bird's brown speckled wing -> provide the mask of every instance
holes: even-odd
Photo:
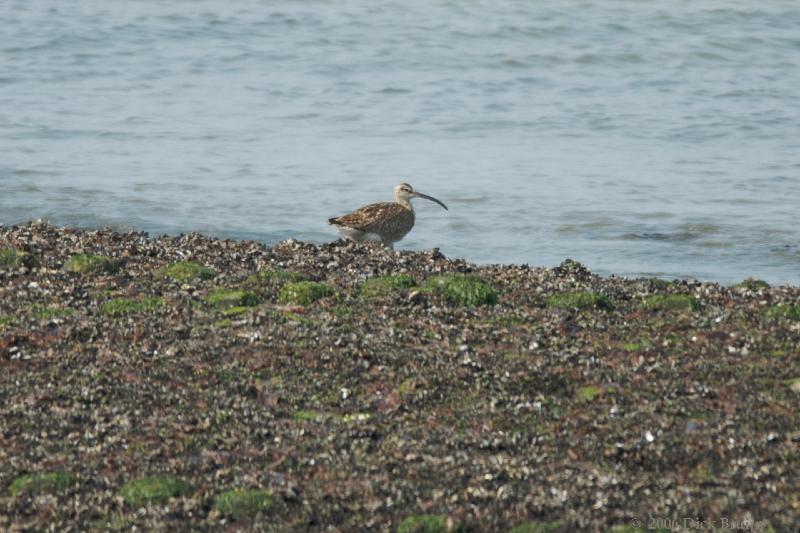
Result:
[[[360,208],[351,213],[328,220],[331,224],[344,226],[362,231],[369,232],[375,225],[378,221],[387,221],[401,214],[407,210],[398,204],[394,203],[386,202],[380,203],[370,204]]]
[[[414,225],[414,212],[397,203],[385,202],[372,204],[362,207],[349,214],[329,219],[330,224],[356,229],[367,233],[380,235],[383,241],[395,241],[401,239]]]

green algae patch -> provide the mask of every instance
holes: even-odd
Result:
[[[547,307],[581,309],[597,309],[612,310],[614,307],[613,303],[608,297],[603,294],[589,291],[574,291],[556,294],[548,297],[545,303]]]
[[[119,271],[120,267],[119,261],[104,256],[88,254],[79,254],[71,256],[69,260],[65,263],[64,267],[67,271],[80,274],[113,274]]]
[[[247,277],[247,282],[253,284],[260,284],[270,282],[297,282],[306,280],[306,277],[299,273],[290,271],[274,269],[259,270],[256,274]]]
[[[778,304],[768,309],[767,314],[770,318],[782,318],[792,320],[800,320],[800,305],[790,304]]]
[[[604,392],[602,388],[594,385],[585,386],[578,389],[576,397],[579,401],[586,402],[591,402],[594,398],[598,396]]]
[[[440,515],[424,514],[405,517],[400,523],[397,528],[397,533],[448,533],[446,517]],[[455,527],[454,532],[460,529]]]
[[[28,253],[12,248],[0,248],[0,269],[11,269],[18,268],[21,266],[25,266],[29,268],[33,268],[39,265],[38,259],[34,256]]]
[[[25,475],[17,478],[9,485],[9,491],[12,496],[23,494],[37,495],[47,493],[59,493],[64,491],[70,487],[75,481],[75,477],[69,473],[63,472],[48,472]]]
[[[72,308],[66,307],[47,306],[40,304],[29,305],[27,310],[30,316],[38,320],[50,320],[60,318],[65,318],[73,316],[76,314],[76,310]]]
[[[176,281],[183,282],[187,282],[196,279],[204,280],[211,279],[217,276],[217,271],[202,264],[195,261],[187,260],[175,262],[169,265],[162,270],[163,275]]]
[[[442,294],[453,304],[471,307],[481,305],[494,305],[499,300],[496,291],[487,283],[476,276],[465,274],[447,274],[440,276],[435,276],[427,279],[424,285],[424,289],[433,290]]]
[[[0,314],[0,332],[6,327],[14,326],[17,325],[19,321],[18,318],[12,315]]]
[[[271,509],[273,504],[271,491],[262,490],[252,490],[238,489],[225,492],[219,495],[216,500],[215,507],[222,515],[231,516],[235,520],[240,521],[252,518],[261,513],[267,512]]]
[[[747,289],[752,291],[756,291],[770,288],[770,285],[766,281],[749,277],[741,282],[733,286],[733,288],[742,288]]]
[[[638,341],[629,341],[622,344],[621,347],[623,350],[631,352],[636,352],[648,350],[652,345],[649,339],[645,337],[641,337]]]
[[[398,387],[398,392],[403,395],[412,394],[414,393],[417,385],[417,379],[413,378],[408,378],[403,381]]]
[[[296,421],[316,421],[326,416],[325,413],[321,413],[316,411],[308,410],[297,410],[292,414],[292,419]]]
[[[204,300],[212,306],[223,308],[246,307],[258,306],[258,297],[253,293],[248,291],[227,289],[219,289],[210,293]]]
[[[702,306],[698,300],[692,296],[680,294],[671,294],[669,295],[653,295],[646,298],[642,303],[640,307],[647,310],[684,310],[695,311],[700,310]]]
[[[22,264],[21,252],[17,251],[16,249],[10,248],[0,248],[0,267],[5,268],[15,268]]]
[[[285,284],[281,289],[279,296],[280,303],[291,304],[307,305],[322,298],[329,297],[337,295],[337,291],[333,288],[325,284],[311,281],[301,281],[299,282],[290,282]]]
[[[252,309],[252,307],[242,306],[234,306],[224,310],[222,313],[225,316],[233,316],[246,313]]]
[[[399,290],[411,288],[416,286],[416,281],[413,276],[406,274],[400,274],[398,275],[392,275],[370,278],[364,281],[360,287],[360,294],[367,298],[377,298],[387,296]]]
[[[101,305],[101,313],[105,315],[120,316],[136,313],[147,313],[156,311],[165,305],[164,299],[157,297],[149,297],[138,299],[124,299],[122,298],[109,300]]]
[[[510,533],[554,533],[562,529],[561,523],[557,522],[538,522],[533,521],[529,522],[526,522],[515,527],[508,532]]]
[[[137,506],[144,505],[151,503],[163,503],[174,497],[178,497],[186,494],[189,490],[188,484],[180,478],[165,476],[143,478],[126,483],[120,490],[119,494],[126,504]]]

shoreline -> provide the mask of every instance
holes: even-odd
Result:
[[[591,258],[576,258],[568,252],[561,256],[533,259],[525,257],[505,258],[488,258],[481,255],[455,255],[448,250],[436,247],[447,257],[462,260],[474,267],[513,266],[526,266],[530,268],[554,268],[567,259],[573,260],[591,269],[592,273],[602,277],[617,277],[631,280],[642,279],[660,279],[666,281],[680,281],[708,283],[731,287],[750,279],[758,279],[776,287],[800,287],[800,280],[779,272],[765,272],[757,267],[751,272],[745,267],[734,272],[706,270],[692,264],[687,264],[682,267],[656,268],[657,263],[643,264],[634,260],[634,267],[628,264],[600,265],[592,262]],[[56,223],[47,218],[38,218],[33,220],[4,223],[0,222],[0,230],[34,224],[41,224],[85,232],[100,231],[113,231],[119,233],[137,233],[156,239],[163,237],[180,237],[184,235],[201,235],[210,239],[240,242],[256,242],[270,248],[290,240],[321,247],[343,239],[329,225],[324,228],[327,232],[305,232],[306,239],[292,237],[284,239],[270,232],[244,232],[240,230],[186,229],[176,226],[137,226],[126,224],[93,224],[72,226]],[[401,240],[394,251],[407,252],[418,252],[427,248],[405,248]],[[710,258],[702,263],[714,262]]]
[[[760,531],[786,531],[800,523],[800,411],[800,286],[771,287],[754,279],[730,288],[711,282],[600,277],[571,260],[549,269],[517,265],[476,265],[442,256],[437,250],[393,252],[373,245],[339,241],[320,246],[288,240],[271,247],[256,242],[216,239],[197,234],[151,237],[139,232],[85,231],[34,223],[0,228],[0,396],[3,400],[0,439],[0,528],[115,529],[212,529],[225,526],[267,531],[341,530],[414,531],[414,524],[467,531],[559,531],[665,527],[687,517],[705,522],[759,525]]]

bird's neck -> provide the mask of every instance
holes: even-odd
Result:
[[[395,201],[403,207],[413,212],[414,210],[412,205],[410,201],[410,199],[406,198],[397,197]]]

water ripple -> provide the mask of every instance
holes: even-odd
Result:
[[[418,225],[401,247],[441,247],[445,254],[479,261],[558,264],[566,255],[584,261],[599,272],[644,273],[736,280],[752,275],[776,282],[800,282],[797,265],[800,222],[795,205],[800,186],[796,125],[800,120],[799,11],[789,4],[697,1],[663,5],[610,0],[582,2],[580,18],[572,5],[510,0],[499,4],[490,0],[351,4],[330,1],[238,3],[204,0],[188,11],[183,3],[78,3],[69,8],[57,0],[11,1],[0,17],[6,35],[0,53],[7,67],[1,76],[0,117],[3,125],[0,172],[0,224],[40,217],[84,227],[111,224],[172,233],[194,229],[273,242],[288,237],[328,240],[326,217],[371,201],[388,200],[395,184],[404,180],[445,201],[452,210],[446,213],[419,206]]]

